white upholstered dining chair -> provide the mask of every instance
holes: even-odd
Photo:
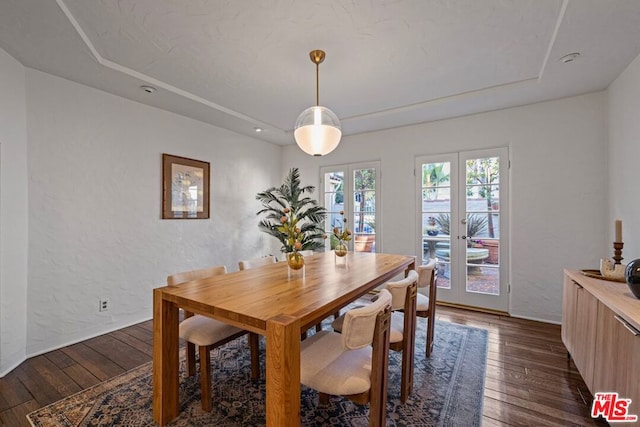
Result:
[[[330,395],[343,396],[354,402],[362,405],[370,403],[369,426],[386,426],[386,406],[391,303],[391,294],[386,290],[382,290],[376,301],[366,306],[350,310],[345,314],[342,333],[322,330],[301,343],[300,366],[301,384],[318,391],[320,404],[327,404]]]
[[[200,366],[202,410],[209,412],[212,408],[210,350],[248,333],[247,331],[238,328],[208,317],[184,311],[184,319],[179,325],[179,337],[186,341],[187,361],[187,376],[195,375],[195,346],[198,345]],[[167,277],[167,286],[178,286],[183,283],[218,275],[226,274],[226,266],[218,266],[174,274]],[[250,342],[252,357],[251,377],[256,380],[259,376],[258,355],[258,346]]]
[[[242,260],[239,261],[238,264],[240,270],[246,270],[257,267],[271,264],[277,262],[276,257],[271,255],[268,256],[250,259]]]
[[[437,259],[431,258],[427,264],[415,267],[418,273],[418,290],[416,306],[416,314],[418,317],[427,318],[426,339],[426,357],[429,357],[433,349],[435,329],[435,317],[437,293]],[[421,293],[426,291],[427,295]]]
[[[405,403],[412,390],[414,366],[416,319],[416,306],[418,273],[411,269],[405,278],[397,281],[389,281],[384,285],[384,289],[388,290],[392,296],[392,311],[390,331],[390,349],[395,351],[402,352],[401,379],[401,401]],[[338,332],[343,330],[344,315],[332,322],[332,327]],[[374,296],[371,300],[376,301],[379,296]]]
[[[416,306],[418,274],[415,270],[410,270],[405,278],[398,281],[391,281],[386,283],[385,287],[392,295],[392,311],[390,334],[390,348],[395,351],[402,352],[401,381],[401,402],[405,403],[413,387],[414,358],[415,350],[416,314]]]
[[[239,270],[245,270],[271,264],[278,262],[275,256],[269,255],[269,256],[250,259],[242,260],[238,261]],[[249,344],[250,342],[251,353],[252,378],[254,378],[253,372],[254,366],[257,371],[259,368],[259,335],[251,331],[248,336]],[[255,378],[258,378],[259,373],[255,373]]]

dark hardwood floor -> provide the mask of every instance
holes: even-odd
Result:
[[[589,400],[589,393],[572,361],[568,360],[566,350],[561,342],[560,326],[446,307],[437,307],[437,319],[488,329],[489,337],[484,399],[483,426],[510,425],[537,426],[607,425],[590,419],[589,408],[582,402],[581,393]],[[31,426],[25,416],[30,412],[150,361],[152,356],[152,322],[148,321],[29,359],[0,380],[0,423],[9,427]]]

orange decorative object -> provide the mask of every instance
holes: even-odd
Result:
[[[296,270],[298,270],[304,267],[304,256],[297,252],[292,252],[287,254],[287,259],[288,265],[291,269]]]

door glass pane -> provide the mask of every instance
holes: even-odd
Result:
[[[354,251],[359,252],[375,252],[376,200],[376,168],[367,168],[365,169],[358,169],[353,171],[353,185],[354,189],[353,200],[353,215]]]
[[[494,157],[482,158],[466,160],[466,263],[467,267],[466,290],[468,292],[496,295],[500,295],[499,258],[499,189],[499,157]]]
[[[343,225],[341,212],[344,208],[344,172],[341,171],[337,172],[329,172],[324,174],[324,206],[327,211],[327,215],[324,228],[328,238],[329,244],[325,244],[325,250],[331,250],[335,248],[337,241],[332,232],[334,227],[339,227],[341,230]]]
[[[422,171],[422,186],[435,194],[439,187],[450,187],[450,162],[443,162],[441,163],[435,163],[423,164]]]
[[[357,192],[357,190],[375,190],[376,178],[376,173],[375,168],[369,168],[367,169],[360,169],[354,171],[354,188]]]
[[[450,162],[442,162],[440,163],[428,163],[422,164],[421,175],[422,187],[421,192],[422,208],[422,253],[423,263],[427,263],[429,258],[438,258],[438,287],[451,289],[450,276],[450,226],[451,202]]]

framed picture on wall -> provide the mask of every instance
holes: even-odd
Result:
[[[209,195],[210,163],[163,153],[163,167],[162,174],[163,188],[162,192],[163,196],[162,219],[205,219],[210,217]]]

